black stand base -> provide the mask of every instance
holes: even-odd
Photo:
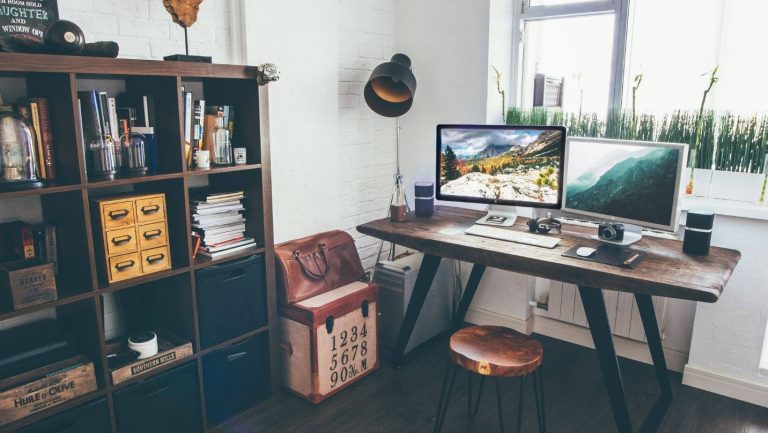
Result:
[[[164,58],[165,61],[182,61],[186,62],[207,63],[212,63],[212,57],[208,56],[198,56],[179,54],[172,55],[166,56]]]

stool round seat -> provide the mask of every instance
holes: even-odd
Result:
[[[505,327],[493,326],[473,326],[456,331],[450,339],[450,357],[457,364],[467,370],[484,376],[501,377],[511,377],[524,376],[535,371],[541,365],[543,357],[543,348],[538,341],[526,335]]]

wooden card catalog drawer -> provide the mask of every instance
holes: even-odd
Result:
[[[134,252],[109,258],[109,281],[112,282],[120,281],[142,275],[142,269],[140,255],[138,252]]]
[[[136,203],[136,208],[137,222],[142,223],[152,221],[165,220],[165,195],[157,195],[155,196],[145,196],[140,198],[136,198],[135,205]]]
[[[166,226],[165,221],[141,225],[138,228],[138,237],[139,245],[142,250],[167,245],[168,241]]]
[[[164,270],[171,269],[170,244],[166,211],[165,193],[95,198],[91,202],[91,212],[94,230],[96,253],[100,265],[99,276],[102,282],[112,283]]]
[[[166,246],[141,251],[141,266],[143,275],[169,269],[171,268],[170,256],[168,247]]]
[[[138,245],[135,226],[114,230],[106,231],[106,246],[108,255],[111,256],[137,251]]]
[[[115,202],[101,202],[101,210],[103,225],[104,229],[110,229],[131,226],[135,224],[134,201],[117,201]]]

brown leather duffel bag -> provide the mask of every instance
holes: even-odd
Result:
[[[337,230],[318,234],[280,244],[275,246],[278,297],[281,302],[285,304],[295,303],[364,278],[364,271],[352,237],[344,231]]]

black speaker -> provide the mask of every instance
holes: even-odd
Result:
[[[689,210],[687,213],[687,218],[684,237],[683,250],[686,254],[695,255],[708,255],[710,248],[714,218],[714,212],[704,211]]]
[[[114,404],[118,433],[182,432],[189,433],[203,433],[198,379],[197,364],[193,361],[176,368],[163,372],[121,389],[114,393]]]
[[[196,285],[201,345],[205,348],[231,339],[266,325],[267,319],[266,296],[263,255],[257,255],[240,260],[204,268],[196,273]]]
[[[431,217],[434,213],[434,200],[435,194],[434,187],[434,183],[430,182],[417,182],[415,185],[415,215],[421,217]]]

